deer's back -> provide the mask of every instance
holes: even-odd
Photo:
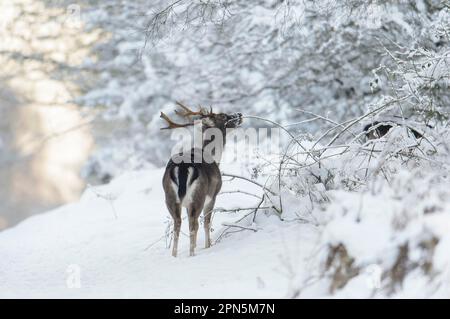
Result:
[[[213,161],[200,157],[202,150],[198,149],[193,149],[189,152],[173,155],[167,164],[163,180],[163,184],[166,194],[166,201],[173,201],[181,203],[184,206],[191,202],[203,203],[207,197],[215,197],[220,190],[222,182],[221,175],[218,165]]]

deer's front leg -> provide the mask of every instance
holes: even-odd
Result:
[[[209,248],[211,245],[210,233],[212,213],[215,203],[215,198],[206,201],[203,213],[204,215],[204,221],[205,241],[205,248]]]
[[[204,230],[205,232],[205,248],[209,248],[211,246],[210,231],[210,218],[212,211],[205,216]]]

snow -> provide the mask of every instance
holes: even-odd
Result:
[[[258,232],[245,231],[223,239],[209,249],[203,249],[203,230],[200,226],[196,256],[188,257],[189,238],[183,235],[180,240],[179,257],[174,258],[166,247],[165,234],[169,218],[164,202],[161,184],[163,169],[152,169],[123,175],[106,186],[87,189],[80,201],[38,216],[32,217],[13,228],[0,233],[0,249],[2,256],[0,263],[0,298],[226,298],[278,298],[286,296],[290,278],[285,274],[282,255],[296,248],[299,242],[309,242],[317,233],[313,226],[281,222],[277,216],[262,216],[257,221]],[[244,201],[251,205],[247,194],[228,194],[219,197],[216,207],[237,207]],[[220,212],[213,219],[213,240],[223,227],[221,223],[234,221],[236,216]],[[70,288],[68,282],[73,269],[80,269],[80,288]],[[308,252],[308,245],[302,245],[297,258]],[[223,187],[236,187],[245,182],[237,181]],[[187,222],[183,221],[182,231],[186,233]]]
[[[186,218],[183,223],[178,258],[172,257],[169,249],[171,220],[165,206],[161,182],[164,168],[154,168],[125,173],[105,185],[87,188],[80,201],[28,219],[17,226],[0,233],[0,297],[9,298],[284,298],[292,297],[308,298],[448,298],[450,294],[450,196],[446,177],[427,169],[424,163],[416,169],[401,168],[387,180],[376,175],[357,191],[339,186],[339,178],[332,184],[327,182],[325,173],[319,183],[308,174],[282,177],[284,185],[281,191],[283,207],[281,219],[276,209],[260,209],[253,220],[253,209],[232,211],[236,209],[257,207],[263,192],[259,186],[244,179],[225,177],[222,190],[217,199],[212,225],[213,247],[204,250],[203,226],[199,230],[196,256],[188,257],[189,239]],[[221,163],[222,172],[252,179],[250,172],[258,171],[256,181],[275,192],[270,173],[277,165],[276,155],[258,158],[264,164],[270,157],[270,165],[257,165],[258,157],[247,163],[243,156],[238,161]],[[355,162],[360,163],[357,147],[346,156],[324,160],[322,165],[331,171],[354,171]],[[261,206],[279,205],[278,197],[265,192],[266,200]],[[301,147],[309,148],[312,144],[306,141]],[[396,167],[396,160],[392,159],[390,168]],[[304,153],[297,160],[306,162]],[[314,168],[317,175],[324,173]],[[351,163],[345,169],[343,162]],[[227,146],[228,154],[233,146]]]

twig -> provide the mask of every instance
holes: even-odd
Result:
[[[265,197],[265,195],[262,196],[264,197],[262,197],[260,202],[256,208],[255,208],[252,221],[254,223],[255,221],[257,212],[260,208],[264,201]]]
[[[260,199],[261,197],[256,195],[249,192],[244,191],[240,190],[233,190],[229,191],[224,191],[220,192],[219,196],[220,195],[225,194],[230,194],[239,193],[255,197],[256,198]]]
[[[293,141],[298,145],[306,152],[307,152],[307,150],[298,140],[292,133],[283,126],[280,124],[271,120],[256,116],[247,115],[242,118],[251,118],[260,120],[268,122],[278,127],[288,134],[291,138],[291,141]],[[320,160],[314,155],[310,153],[310,155],[318,164]]]
[[[279,196],[277,194],[263,185],[255,181],[245,177],[233,174],[226,173],[222,173],[222,176],[236,178],[242,179],[254,184],[267,191],[273,195],[275,196]]]
[[[90,190],[98,197],[108,202],[112,210],[116,220],[118,217],[114,204],[114,201],[117,200],[117,195],[115,195],[111,193],[106,194],[102,194],[96,191],[95,190],[92,186],[88,184],[87,187]]]
[[[355,119],[350,121],[350,123],[345,126],[343,130],[335,135],[330,141],[327,145],[327,146],[331,146],[339,137],[351,127],[356,124],[358,123],[365,118],[369,116],[377,113],[394,103],[399,103],[404,100],[408,99],[411,95],[408,95],[401,98],[389,101],[374,110],[367,113]]]
[[[274,207],[270,206],[266,206],[264,207],[260,207],[238,208],[224,208],[220,207],[216,208],[213,209],[214,212],[234,212],[250,210],[254,211],[254,210],[259,208],[260,209],[271,209]]]
[[[234,227],[239,228],[245,230],[250,230],[256,232],[259,230],[255,227],[249,227],[236,224],[222,223],[223,226],[230,227]]]

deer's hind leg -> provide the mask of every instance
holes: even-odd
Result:
[[[174,202],[170,203],[166,202],[167,206],[170,213],[174,221],[173,235],[173,239],[172,256],[176,257],[177,255],[178,245],[180,232],[181,224],[181,207],[180,203],[179,203]]]
[[[191,204],[188,210],[189,229],[190,233],[190,256],[194,256],[194,253],[196,245],[198,228],[199,228],[199,224],[198,220],[199,216],[200,215],[203,207],[195,204]]]

